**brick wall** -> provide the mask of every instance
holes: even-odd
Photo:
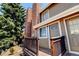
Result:
[[[37,36],[37,30],[33,29],[33,26],[37,24],[37,22],[38,24],[40,20],[39,16],[40,8],[40,4],[38,3],[33,3],[32,10],[31,8],[27,9],[26,14],[27,14],[25,20],[25,33],[26,37]]]
[[[31,33],[32,21],[31,23],[32,19],[32,9],[28,9],[26,12],[25,25],[25,33],[26,37],[31,37]]]
[[[33,29],[33,26],[39,23],[40,19],[39,17],[39,13],[41,8],[40,9],[40,4],[38,3],[34,3],[32,7],[32,36],[37,36],[37,30]]]

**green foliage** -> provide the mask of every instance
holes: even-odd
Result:
[[[25,11],[24,8],[19,4],[21,3],[2,3],[1,5],[1,9],[2,15],[0,15],[0,47],[5,47],[5,48],[9,47],[10,44],[14,42],[12,41],[17,41],[21,39],[21,35],[23,27],[24,21],[25,12],[23,11]]]
[[[4,16],[0,16],[0,41],[7,40],[12,39],[12,38],[14,34],[11,33],[15,33],[14,32],[10,30],[14,30],[15,26],[15,25],[11,19],[9,18],[5,18]],[[11,37],[11,38],[10,39],[10,37]],[[4,41],[4,42],[5,42],[6,41]],[[7,43],[6,42],[6,44],[7,44]]]

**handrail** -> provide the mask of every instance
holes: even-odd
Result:
[[[27,37],[23,39],[25,39],[30,40],[28,39],[33,40],[40,40],[37,38],[31,37]]]
[[[60,36],[56,37],[54,37],[50,40],[56,40],[66,37],[64,36]]]
[[[52,41],[55,43],[60,41],[62,39],[59,39],[57,40]]]

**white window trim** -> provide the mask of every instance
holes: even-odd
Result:
[[[50,25],[49,26],[53,25],[57,23],[58,24],[59,32],[59,36],[53,37],[50,38],[56,38],[62,36],[61,25],[60,21],[57,21],[55,22]]]
[[[42,22],[46,20],[48,19],[44,19],[46,12],[48,15],[47,16],[49,19],[49,10],[46,10],[41,16],[42,19],[40,21]]]
[[[62,32],[61,25],[60,21],[58,21],[59,28],[60,36],[62,36]]]
[[[48,30],[46,26],[45,29],[46,27],[46,37],[41,37],[40,34],[40,28],[38,30],[38,37],[40,38],[44,38],[44,39],[49,37],[47,37],[48,35],[47,34]],[[45,27],[40,27],[42,28],[43,28]]]
[[[49,8],[48,10],[48,19],[49,17]]]
[[[49,48],[51,48],[50,43],[50,33],[49,26],[47,27],[48,31],[48,35],[47,33],[48,36]]]

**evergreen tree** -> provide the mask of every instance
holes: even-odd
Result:
[[[24,22],[25,12],[23,11],[25,11],[23,7],[22,7],[20,3],[3,3],[2,5],[1,3],[1,8],[2,16],[0,16],[0,36],[1,40],[0,38],[1,41],[7,41],[5,42],[4,43],[5,46],[7,42],[10,43],[14,41],[14,40],[19,41],[20,41],[22,34],[21,35],[22,31]]]
[[[16,27],[12,20],[13,19],[8,18],[10,17],[6,18],[4,16],[0,16],[0,48],[4,48],[2,47],[7,48],[9,48],[9,46],[12,42],[13,44],[13,42],[16,38],[17,37],[13,34],[14,32],[14,28]]]

